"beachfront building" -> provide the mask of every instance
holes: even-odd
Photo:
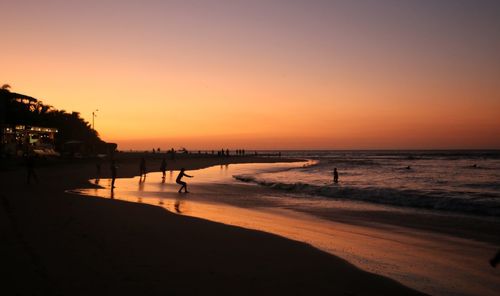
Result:
[[[60,156],[55,150],[55,136],[58,132],[58,129],[49,127],[42,127],[23,125],[1,125],[1,139],[2,153],[11,156],[21,156],[26,153],[34,153],[40,156]]]

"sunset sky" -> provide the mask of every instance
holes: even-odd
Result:
[[[197,149],[232,148],[265,149],[349,149],[500,148],[500,1],[447,0],[425,1],[396,0],[350,1],[319,0],[135,1],[0,1],[0,26],[2,30],[0,53],[0,84],[9,83],[12,91],[31,95],[59,109],[79,112],[90,122],[92,110],[99,109],[95,127],[105,141],[117,142],[120,149],[180,148]]]

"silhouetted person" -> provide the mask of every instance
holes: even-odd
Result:
[[[38,179],[37,174],[36,174],[34,169],[35,167],[35,156],[31,154],[29,154],[26,159],[27,178],[27,184],[30,184],[31,177],[32,178],[38,183]]]
[[[115,188],[114,183],[115,185],[115,181],[117,174],[117,167],[114,160],[112,160],[110,165],[111,177],[111,190],[113,190]]]
[[[338,183],[338,173],[337,168],[334,168],[333,175],[333,181],[334,183]]]
[[[99,179],[101,174],[101,160],[99,157],[96,162],[96,173],[97,179]]]
[[[500,249],[495,256],[494,258],[493,258],[489,261],[491,266],[493,267],[497,267],[496,266],[500,261]]]
[[[140,166],[140,175],[141,177],[146,175],[146,162],[144,156],[142,159],[141,157]]]
[[[165,179],[166,175],[166,169],[167,163],[165,158],[163,158],[160,166],[160,170],[162,173],[162,178]]]
[[[185,193],[188,193],[187,189],[187,185],[186,182],[183,182],[182,179],[185,176],[189,178],[190,178],[194,177],[186,174],[185,173],[185,169],[183,168],[182,167],[179,173],[179,174],[176,179],[176,183],[182,185],[178,192],[181,193],[181,192],[184,187]]]
[[[227,156],[231,155],[229,153],[229,151],[230,150],[226,149],[226,156]]]

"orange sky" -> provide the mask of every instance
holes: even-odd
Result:
[[[95,127],[105,141],[119,142],[119,149],[179,148],[198,149],[240,148],[255,149],[357,149],[500,148],[500,4],[495,1],[442,1],[432,4],[425,1],[280,1],[188,1],[148,1],[137,4],[132,1],[49,1],[42,3],[26,1],[2,5],[2,10],[11,12],[0,23],[3,29],[0,62],[0,83],[10,83],[12,90],[36,97],[60,109],[79,112],[90,122],[92,110],[99,109]]]

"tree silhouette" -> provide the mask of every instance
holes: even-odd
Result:
[[[83,142],[87,150],[92,150],[96,147],[101,147],[107,144],[100,139],[98,133],[92,129],[89,123],[82,118],[78,112],[69,113],[64,110],[58,110],[51,106],[45,104],[41,101],[29,96],[9,91],[10,85],[4,84],[0,90],[0,124],[15,125],[19,124],[24,125],[51,127],[57,128],[59,132],[55,135],[55,142],[57,150],[61,150],[67,141],[74,140]]]

